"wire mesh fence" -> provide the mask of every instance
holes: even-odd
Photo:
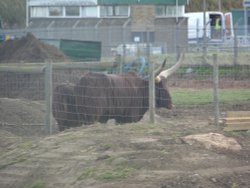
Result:
[[[156,44],[147,43],[143,44],[134,43],[130,45],[119,45],[111,52],[111,45],[105,46],[110,52],[110,56],[104,58],[99,62],[88,62],[52,63],[51,73],[46,72],[47,68],[45,63],[16,63],[1,64],[0,71],[1,80],[0,85],[1,107],[1,127],[9,130],[11,126],[18,132],[29,134],[41,133],[45,134],[70,127],[99,122],[104,124],[113,119],[119,124],[136,122],[142,120],[144,116],[148,116],[150,87],[148,79],[150,72],[149,65],[154,64],[154,69],[158,69],[166,56],[167,60],[165,68],[169,68],[177,62],[179,54],[169,52],[163,48],[158,48]],[[250,106],[250,80],[249,47],[238,47],[213,44],[206,47],[206,57],[202,47],[195,45],[181,46],[180,51],[185,51],[184,61],[178,70],[166,80],[167,86],[156,83],[154,90],[156,114],[160,115],[164,113],[174,117],[176,113],[182,113],[186,116],[198,116],[202,113],[209,117],[215,118],[216,105],[219,105],[219,117],[225,112],[232,110],[248,110]],[[217,75],[219,79],[217,91],[218,103],[216,103],[215,93],[214,54],[216,54],[219,68]],[[48,79],[48,73],[52,75],[52,80]],[[124,76],[117,76],[123,72]],[[116,58],[112,56],[114,51]],[[167,96],[166,91],[171,95]],[[173,106],[172,110],[168,109]]]

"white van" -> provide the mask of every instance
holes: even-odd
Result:
[[[185,13],[185,15],[188,19],[188,37],[189,43],[197,43],[203,40],[203,38],[204,34],[209,40],[210,41],[218,42],[223,41],[225,33],[225,18],[223,13],[222,12],[212,11],[208,11],[206,12],[205,13],[205,27],[204,24],[204,13],[202,12],[195,12]],[[204,28],[206,28],[205,32],[204,32]]]

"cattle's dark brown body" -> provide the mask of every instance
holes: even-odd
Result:
[[[70,84],[61,84],[57,86],[56,86],[53,92],[53,101],[52,105],[53,113],[54,118],[57,120],[60,132],[61,131],[70,127],[78,126],[81,124],[78,120],[78,115],[76,109],[75,97],[73,92],[74,88],[74,85]]]
[[[106,74],[89,72],[82,76],[79,82],[75,87],[74,92],[76,97],[77,111],[79,115],[80,120],[85,124],[90,124],[96,122],[100,122],[104,123],[111,119],[115,119],[117,123],[125,123],[136,122],[140,120],[148,109],[149,102],[149,95],[148,82],[144,80],[139,77],[134,73],[130,73],[118,75],[110,75]],[[167,87],[166,82],[162,81],[162,82],[156,84],[156,107],[160,107],[171,108],[171,99]]]
[[[78,126],[82,124],[91,124],[97,122],[105,123],[110,119],[115,119],[118,124],[136,122],[140,120],[148,109],[149,107],[149,82],[139,77],[136,73],[116,74],[107,74],[101,73],[89,72],[84,74],[74,86],[60,85],[55,88],[53,100],[53,113],[56,120],[58,121],[59,127],[69,127]],[[166,71],[158,72],[156,76],[155,88],[156,108],[165,108],[172,109],[172,104],[171,97],[168,90],[166,78],[175,71],[179,67],[182,60]],[[165,60],[161,68],[161,69],[165,66]]]

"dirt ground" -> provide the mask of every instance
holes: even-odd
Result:
[[[148,124],[148,114],[146,114],[142,121],[134,124],[118,125],[111,121],[106,124],[98,124],[70,129],[48,136],[40,135],[38,129],[29,128],[30,132],[20,131],[22,122],[39,124],[44,116],[44,107],[42,103],[18,99],[0,99],[0,113],[1,122],[0,129],[0,188],[7,188],[94,188],[181,188],[248,188],[250,184],[250,132],[224,132],[221,127],[216,127],[208,123],[208,119],[212,112],[212,108],[202,107],[190,108],[176,108],[171,111],[162,109],[158,110],[156,117],[156,125]],[[184,138],[189,135],[203,134],[216,133],[235,139],[240,146],[241,150],[234,150],[226,148],[207,147],[197,142],[187,143]],[[11,127],[16,121],[20,124]]]
[[[147,113],[142,121],[134,124],[116,125],[112,120],[105,124],[98,124],[69,129],[63,132],[56,132],[50,136],[44,136],[45,105],[38,101],[34,102],[26,99],[20,99],[0,98],[0,188],[135,188],[246,188],[250,187],[250,133],[245,131],[241,132],[224,132],[222,128],[209,124],[209,117],[213,115],[212,108],[207,106],[177,107],[171,111],[161,109],[157,111],[156,125],[149,124],[149,117]],[[9,41],[0,46],[0,61],[5,63],[26,61],[41,62],[48,58],[54,61],[69,61],[61,53],[39,42],[32,35],[28,35],[19,41]],[[192,140],[187,141],[185,136],[204,134],[211,137],[211,143],[204,144]],[[238,149],[222,148],[212,146],[218,135],[225,135],[221,140],[221,144],[229,138],[236,140],[228,140],[226,143]],[[246,110],[250,109],[250,103],[243,106],[228,106],[222,110],[241,109]],[[243,85],[233,82],[223,87],[250,87],[248,79]],[[181,86],[180,83],[174,82],[170,86]],[[194,84],[199,88],[208,87],[203,85]]]

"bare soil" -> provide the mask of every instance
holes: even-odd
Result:
[[[224,132],[222,128],[208,123],[213,109],[205,106],[195,106],[186,108],[178,107],[170,111],[160,109],[157,113],[155,125],[149,124],[147,113],[141,122],[133,124],[117,125],[111,121],[106,124],[97,124],[69,129],[63,132],[57,132],[49,137],[44,135],[44,127],[39,126],[44,124],[45,108],[43,103],[20,99],[0,98],[0,188],[106,188],[216,188],[250,188],[250,132]],[[68,61],[63,54],[55,52],[55,57],[52,52],[56,49],[42,44],[31,35],[27,35],[26,37],[17,42],[9,41],[0,46],[0,62],[43,62],[46,58],[55,61]],[[241,150],[232,150],[228,148],[207,147],[199,142],[189,143],[184,140],[186,136],[211,133],[220,134],[233,139],[240,145]],[[233,82],[222,87],[249,87],[250,81],[241,84]],[[199,84],[195,81],[189,80],[197,88],[210,87],[211,81],[207,82],[210,86],[203,82]],[[171,86],[182,86],[183,81],[170,83]],[[249,103],[242,106],[237,106],[238,109],[249,109]],[[228,105],[224,110],[237,108]],[[2,78],[6,78],[5,74]]]
[[[38,102],[31,102],[27,100],[19,100],[1,99],[0,154],[0,188],[63,188],[124,188],[136,188],[140,187],[147,188],[241,188],[248,188],[250,184],[250,134],[246,132],[224,132],[221,127],[216,127],[208,123],[208,119],[212,112],[211,108],[205,106],[197,108],[176,108],[171,111],[162,109],[158,110],[156,117],[156,125],[148,124],[148,113],[141,122],[133,124],[117,125],[111,121],[106,124],[98,124],[69,129],[65,131],[48,136],[41,135],[41,130],[29,128],[29,134],[21,132],[17,133],[17,128],[10,125],[19,122],[19,127],[31,117],[30,122],[39,122],[44,117],[43,104]],[[184,137],[189,135],[204,134],[208,133],[221,134],[228,138],[233,138],[240,144],[241,150],[234,150],[212,147],[206,147],[202,144],[197,143],[189,144],[185,141]],[[25,108],[26,114],[22,113]],[[246,103],[246,108],[250,107]]]
[[[4,42],[0,45],[0,63],[21,63],[25,62],[34,63],[40,62],[38,63],[44,62],[47,60],[51,60],[54,62],[70,62],[69,58],[65,55],[58,49],[54,46],[50,45],[39,40],[33,35],[33,34],[29,33],[27,35],[19,39],[12,40],[8,40]]]

